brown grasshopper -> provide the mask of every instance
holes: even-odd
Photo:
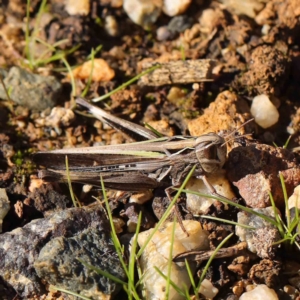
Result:
[[[114,128],[123,132],[139,142],[125,144],[65,149],[35,153],[32,160],[48,169],[39,171],[39,177],[47,181],[63,181],[67,179],[67,175],[64,157],[68,156],[69,168],[69,174],[71,181],[100,187],[100,174],[106,187],[112,189],[127,191],[139,191],[161,187],[179,186],[192,168],[196,166],[193,176],[203,179],[210,191],[214,192],[213,188],[207,181],[204,175],[216,172],[222,168],[225,162],[227,149],[225,138],[215,133],[204,134],[198,137],[186,136],[160,137],[149,129],[114,116],[78,97],[75,102],[87,109],[98,119]]]

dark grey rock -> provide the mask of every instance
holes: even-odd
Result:
[[[62,85],[55,77],[51,76],[47,76],[47,77],[36,74],[29,73],[29,72],[21,68],[14,66],[7,72],[0,68],[0,72],[4,78],[4,83],[7,89],[10,90],[10,98],[15,102],[20,105],[28,108],[32,110],[37,110],[42,111],[49,107],[51,108],[54,107],[56,102],[60,95],[62,91]],[[0,85],[0,98],[8,100],[4,89],[2,85]]]
[[[124,280],[126,276],[122,268],[109,236],[104,232],[94,228],[89,228],[78,235],[70,238],[60,237],[51,240],[41,251],[38,258],[34,264],[37,274],[46,281],[51,284],[79,294],[92,299],[103,299],[110,295],[115,294],[121,287],[106,277],[99,274],[95,271],[83,265],[78,259],[83,262]]]
[[[176,16],[171,19],[167,26],[168,28],[173,34],[178,33],[184,32],[184,31],[192,26],[193,21],[194,20],[186,15],[178,15],[180,16]]]
[[[56,213],[44,219],[38,219],[33,221],[22,228],[19,228],[7,233],[0,235],[0,275],[6,283],[14,288],[19,295],[25,299],[45,293],[45,278],[40,278],[35,269],[34,264],[38,257],[41,250],[49,241],[53,245],[58,243],[59,238],[63,241],[62,245],[68,245],[65,249],[61,248],[59,254],[62,260],[61,262],[66,268],[63,273],[61,268],[57,269],[56,280],[50,282],[58,285],[62,282],[69,281],[75,284],[76,279],[72,279],[71,274],[78,280],[78,276],[89,285],[96,280],[92,277],[88,276],[94,272],[88,270],[82,271],[83,268],[76,259],[66,258],[72,251],[76,249],[76,255],[91,264],[97,261],[98,265],[93,265],[98,268],[102,253],[103,262],[102,265],[111,265],[114,269],[114,275],[121,268],[114,253],[114,248],[109,238],[110,234],[110,229],[105,215],[101,209],[97,207],[88,207],[86,208],[73,208]],[[117,291],[118,287],[105,279],[101,278],[97,287],[107,285],[104,291]],[[39,271],[40,275],[45,275],[47,279],[54,276],[47,276],[45,272]],[[122,272],[119,277],[125,276]],[[95,254],[97,249],[100,254]],[[43,254],[48,253],[44,249]],[[68,278],[63,278],[68,274]],[[66,254],[62,253],[66,250]],[[41,254],[39,261],[43,255]],[[93,258],[94,254],[97,258]],[[88,257],[88,252],[91,257]]]

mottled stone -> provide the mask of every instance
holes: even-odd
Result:
[[[73,238],[72,242],[75,243],[75,238],[82,241],[81,245],[90,246],[96,244],[101,244],[106,246],[102,249],[98,249],[100,253],[105,249],[111,254],[109,256],[103,255],[103,260],[106,260],[106,264],[110,264],[109,259],[113,257],[115,271],[119,268],[115,263],[114,248],[109,238],[110,234],[110,229],[105,215],[101,209],[97,207],[88,207],[86,208],[74,208],[55,213],[44,219],[38,219],[31,222],[22,228],[18,228],[12,231],[0,235],[0,275],[6,283],[12,286],[20,296],[27,299],[36,295],[40,295],[46,292],[45,283],[45,278],[40,278],[35,269],[34,264],[38,257],[41,250],[48,242],[53,244],[52,239],[56,241],[59,237],[64,241]],[[64,280],[64,273],[57,273],[57,284]],[[72,270],[68,269],[75,278],[80,274],[76,268]],[[106,286],[106,290],[116,290],[116,287],[113,283],[111,287]],[[96,240],[95,235],[96,231],[99,235],[99,239],[102,238],[102,242]],[[93,281],[92,277],[84,277],[86,282]],[[72,275],[67,279],[73,283]],[[68,249],[66,248],[59,254],[64,256],[63,252]],[[86,254],[83,255],[84,259],[88,259]],[[79,251],[79,242],[77,246],[77,251]],[[82,254],[86,251],[82,247]],[[71,269],[71,265],[66,266]],[[86,271],[86,275],[90,273]],[[99,268],[99,265],[94,266]],[[90,241],[89,243],[83,241]]]
[[[273,245],[281,239],[281,237],[277,227],[273,225],[269,222],[258,216],[244,211],[238,213],[237,219],[237,223],[243,225],[251,226],[256,229],[245,228],[240,226],[236,226],[236,234],[240,239],[242,241],[246,241],[248,249],[252,252],[257,254],[260,258],[274,258],[275,256],[278,245]],[[266,208],[254,208],[253,211],[257,212],[270,218],[275,221],[275,216],[274,212],[273,207],[268,207]]]
[[[79,260],[87,264],[97,268],[121,279],[125,280],[125,274],[108,233],[102,230],[95,228],[89,228],[74,237],[67,238],[65,237],[59,237],[55,238],[46,244],[41,250],[38,258],[34,264],[35,269],[39,277],[51,284],[70,291],[75,292],[91,299],[102,299],[117,292],[120,287],[115,282],[100,274],[90,268],[83,265]]]

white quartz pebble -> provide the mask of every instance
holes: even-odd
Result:
[[[267,95],[262,94],[262,95],[257,96],[253,99],[250,111],[254,118],[256,123],[263,128],[267,128],[270,127],[278,122],[279,117],[279,113],[277,109],[271,101]]]
[[[181,289],[185,287],[189,288],[191,284],[187,270],[184,263],[177,263],[171,262],[171,269],[169,273],[170,250],[172,245],[172,257],[190,250],[205,250],[209,249],[208,232],[202,229],[199,222],[191,220],[185,220],[183,223],[185,228],[189,235],[182,231],[182,228],[176,222],[174,237],[174,244],[171,243],[174,223],[168,223],[162,228],[155,233],[141,255],[140,264],[143,274],[143,280],[145,292],[145,299],[153,299],[157,300],[166,298],[167,283],[164,277],[157,272],[156,268],[166,276],[170,275],[171,281],[175,283],[175,285]],[[138,243],[141,248],[143,246],[154,229],[151,229],[138,234]],[[168,299],[176,300],[187,299],[181,296],[171,285]],[[189,265],[193,273],[196,266],[195,262],[190,262]]]
[[[296,208],[300,209],[300,185],[298,185],[294,190],[293,194],[289,197],[288,202],[288,208],[291,209],[295,207],[298,207]]]
[[[210,281],[206,279],[204,279],[201,283],[199,291],[199,293],[205,297],[207,299],[212,299],[216,296],[219,291],[218,289],[214,287]]]
[[[229,199],[235,198],[235,196],[232,190],[229,182],[225,175],[225,172],[220,171],[219,173],[215,174],[208,174],[206,177],[209,182],[216,190],[219,194]],[[187,208],[193,215],[200,215],[205,213],[206,211],[216,200],[212,198],[201,197],[187,192],[187,198],[186,202]],[[186,187],[186,189],[195,191],[204,194],[211,196],[211,194],[204,183],[201,179],[191,178]]]
[[[258,285],[258,286],[253,289],[253,290],[246,292],[241,295],[240,300],[277,300],[279,299],[277,295],[274,290],[269,288],[265,285]]]
[[[90,10],[90,1],[86,0],[80,0],[82,1],[74,0],[66,0],[65,3],[65,9],[68,13],[70,15],[83,15],[85,16],[89,14]]]
[[[193,1],[189,0],[164,0],[163,3],[163,10],[165,14],[172,17],[172,16],[176,16],[185,12],[191,3]]]
[[[161,12],[161,8],[159,5],[159,1],[156,3],[155,1],[141,0],[124,0],[123,5],[123,7],[125,11],[131,20],[135,23],[144,27],[150,26],[150,25],[155,23]]]

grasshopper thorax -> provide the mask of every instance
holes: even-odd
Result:
[[[201,136],[196,139],[196,145],[195,149],[197,158],[203,170],[207,173],[212,173],[222,168],[226,160],[226,156],[227,152],[226,142],[224,138],[214,133],[209,133]]]

